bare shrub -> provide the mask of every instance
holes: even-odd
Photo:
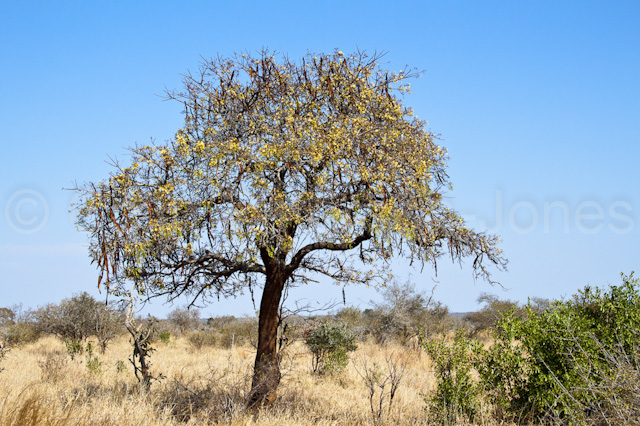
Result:
[[[1,364],[8,351],[1,343],[0,345],[0,372],[4,371],[4,367],[1,366]]]
[[[116,309],[115,304],[107,304],[97,301],[89,293],[83,292],[68,299],[64,299],[58,304],[49,304],[38,309],[33,313],[38,329],[42,332],[54,335],[64,341],[71,355],[82,352],[87,339],[92,336],[98,339],[101,352],[105,351],[109,341],[119,334],[122,330],[122,324],[124,320],[124,313],[120,310]]]
[[[211,423],[230,422],[246,409],[245,391],[250,379],[250,374],[230,364],[226,368],[219,370],[212,370],[206,377],[193,378],[188,380],[181,376],[174,378],[161,392],[159,402],[162,408],[169,408],[172,416],[178,421],[186,423],[193,419],[201,419]]]
[[[150,357],[151,353],[155,351],[151,344],[156,328],[155,328],[157,321],[155,318],[150,316],[146,321],[136,321],[133,317],[133,303],[132,303],[127,314],[125,326],[131,336],[130,342],[133,346],[133,352],[129,360],[134,368],[134,373],[138,381],[144,389],[150,388],[152,380],[159,380],[163,378],[162,374],[155,376],[151,373],[150,367],[151,367]]]
[[[390,355],[385,358],[385,362],[382,366],[376,363],[369,364],[363,357],[360,362],[354,365],[357,374],[363,379],[364,383],[368,390],[368,396],[372,419],[374,424],[378,425],[384,422],[386,416],[390,415],[394,399],[399,386],[406,372],[406,368],[407,364],[405,360]]]
[[[569,397],[575,404],[571,412],[559,411],[552,405],[547,414],[547,418],[554,422],[559,424],[563,423],[568,414],[574,419],[585,425],[640,425],[640,345],[636,344],[632,349],[626,349],[624,344],[620,343],[612,346],[604,344],[594,337],[598,350],[595,354],[588,349],[583,347],[579,339],[574,337],[572,350],[567,354],[580,380],[581,385],[567,388],[554,376],[554,380],[563,393],[557,397]]]
[[[38,361],[38,365],[41,371],[41,376],[44,381],[52,383],[57,383],[66,377],[68,368],[69,360],[65,353],[60,350],[56,350],[52,351],[47,351],[43,352],[43,358]]]
[[[335,315],[336,319],[347,327],[356,337],[357,341],[363,341],[365,340],[368,328],[364,313],[358,307],[348,306],[339,310]]]
[[[124,332],[125,313],[123,309],[117,308],[115,302],[107,305],[101,304],[98,306],[95,312],[95,331],[94,336],[98,339],[100,353],[105,354],[108,345],[112,340]]]
[[[453,328],[454,322],[450,316],[447,307],[439,302],[433,300],[433,292],[436,287],[432,287],[432,294],[428,297],[416,289],[415,285],[409,282],[402,284],[394,282],[387,285],[383,290],[383,303],[372,302],[373,308],[364,311],[368,332],[378,344],[385,344],[394,338],[403,344],[411,344],[413,338],[422,334],[428,337],[446,332]]]
[[[14,310],[6,307],[2,307],[1,309],[0,307],[0,327],[5,327],[5,326],[13,324],[16,316]]]
[[[176,308],[167,315],[167,320],[179,334],[193,330],[197,330],[201,327],[200,314],[197,309],[181,308]]]
[[[227,324],[219,330],[219,339],[218,343],[221,348],[231,348],[236,345],[257,345],[258,329],[257,318],[237,318]]]

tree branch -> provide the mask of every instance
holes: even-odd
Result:
[[[364,229],[362,233],[351,241],[343,243],[319,242],[309,244],[301,248],[293,257],[287,268],[290,273],[297,269],[304,258],[311,252],[319,250],[342,251],[346,251],[354,248],[373,237],[371,230],[371,225],[372,219],[367,217]]]

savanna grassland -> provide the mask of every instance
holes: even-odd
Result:
[[[122,329],[122,313],[83,294],[27,312],[2,307],[0,359],[0,426],[19,425],[47,426],[90,425],[418,425],[501,424],[640,425],[640,279],[621,274],[622,283],[604,288],[586,287],[566,301],[531,300],[525,305],[483,295],[484,308],[461,319],[449,314],[446,307],[426,299],[410,285],[391,285],[384,291],[384,302],[364,311],[351,307],[320,317],[284,316],[278,358],[282,376],[277,392],[261,405],[249,407],[257,339],[256,318],[215,317],[202,321],[195,310],[176,309],[164,320],[137,318],[135,327],[128,324],[129,335]]]
[[[157,349],[152,356],[152,372],[164,377],[146,392],[140,388],[128,359],[131,353],[131,346],[125,337],[117,338],[103,354],[93,354],[98,363],[89,366],[87,353],[77,355],[71,360],[62,342],[52,337],[44,337],[34,343],[12,349],[3,360],[4,371],[0,375],[0,425],[179,425],[214,424],[247,425],[367,425],[376,423],[402,425],[430,424],[422,394],[430,391],[434,383],[428,356],[420,351],[391,343],[384,347],[369,343],[361,343],[343,373],[319,376],[312,371],[310,353],[302,343],[296,343],[287,348],[282,361],[283,377],[278,399],[272,406],[255,411],[245,409],[245,393],[249,389],[255,351],[249,344],[226,349],[206,346],[196,350],[184,337],[154,345]],[[377,417],[380,401],[378,388],[373,396],[374,407],[372,412],[369,398],[370,392],[362,376],[367,368],[377,367],[379,374],[386,375],[388,361],[397,365],[403,372],[390,412],[388,408],[389,396],[384,396],[381,416]]]

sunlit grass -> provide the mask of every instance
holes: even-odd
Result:
[[[369,391],[357,369],[376,364],[383,373],[387,358],[406,364],[404,375],[390,411],[383,410],[382,423],[392,425],[429,425],[423,395],[435,385],[428,358],[424,353],[397,345],[377,346],[371,343],[361,343],[344,372],[334,376],[319,377],[312,372],[310,355],[302,343],[295,343],[288,348],[282,360],[283,377],[276,403],[258,412],[249,412],[244,405],[244,398],[249,388],[255,352],[251,346],[239,346],[229,349],[206,347],[196,350],[183,337],[166,344],[157,341],[151,358],[153,374],[163,376],[160,382],[154,382],[148,392],[141,391],[128,360],[131,349],[127,339],[121,338],[112,343],[104,354],[97,354],[101,364],[99,371],[91,371],[86,364],[86,353],[71,361],[60,340],[48,336],[33,344],[11,350],[4,361],[5,371],[0,374],[0,426],[17,425],[189,425],[212,424],[247,425],[367,425],[374,424],[370,406]]]

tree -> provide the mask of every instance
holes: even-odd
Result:
[[[445,170],[446,152],[409,108],[403,106],[401,95],[409,90],[406,80],[416,75],[412,71],[389,72],[378,67],[382,55],[307,54],[300,63],[266,51],[256,56],[241,55],[204,61],[198,73],[185,75],[183,91],[168,92],[168,98],[184,104],[185,124],[167,144],[131,148],[131,164],[125,167],[116,162],[110,179],[78,188],[84,196],[77,223],[90,234],[90,254],[101,272],[97,283],[116,295],[127,295],[129,284],[146,297],[190,295],[193,301],[232,295],[254,287],[261,276],[264,285],[259,311],[259,336],[250,403],[273,400],[280,378],[276,345],[279,304],[285,285],[308,282],[319,273],[339,283],[365,283],[386,277],[389,259],[400,254],[423,266],[447,254],[454,260],[472,256],[475,275],[491,281],[488,265],[506,266],[495,237],[467,229],[459,215],[442,204],[443,191],[449,186]]]
[[[0,327],[2,327],[14,324],[15,316],[16,318],[15,312],[11,309],[6,307],[2,307],[1,309],[0,307]]]
[[[49,304],[40,308],[34,312],[35,320],[40,331],[52,334],[65,341],[69,349],[81,351],[84,343],[89,337],[94,336],[98,339],[103,354],[108,344],[122,329],[124,319],[122,311],[117,310],[114,304],[105,304],[95,300],[89,293],[83,292],[68,299],[64,299],[58,304]]]
[[[547,299],[536,297],[531,298],[527,305],[521,305],[514,301],[501,299],[496,295],[483,292],[478,298],[477,302],[484,305],[480,310],[466,314],[463,319],[471,324],[471,335],[476,336],[485,330],[491,329],[495,330],[497,323],[501,321],[507,315],[517,318],[525,318],[527,314],[527,310],[532,310],[535,312],[540,312],[545,310],[549,307],[551,302]]]
[[[175,325],[180,333],[184,333],[186,331],[199,328],[201,326],[200,315],[199,311],[196,309],[176,308],[168,314],[167,319],[171,324]]]
[[[396,337],[401,343],[410,345],[418,343],[420,337],[430,337],[435,334],[445,332],[453,325],[446,306],[439,302],[433,300],[434,286],[430,296],[426,296],[417,290],[415,285],[410,282],[402,284],[394,281],[386,285],[382,290],[383,301],[379,303],[371,301],[373,308],[367,311],[366,316],[367,327],[369,332],[378,344],[383,344]]]

